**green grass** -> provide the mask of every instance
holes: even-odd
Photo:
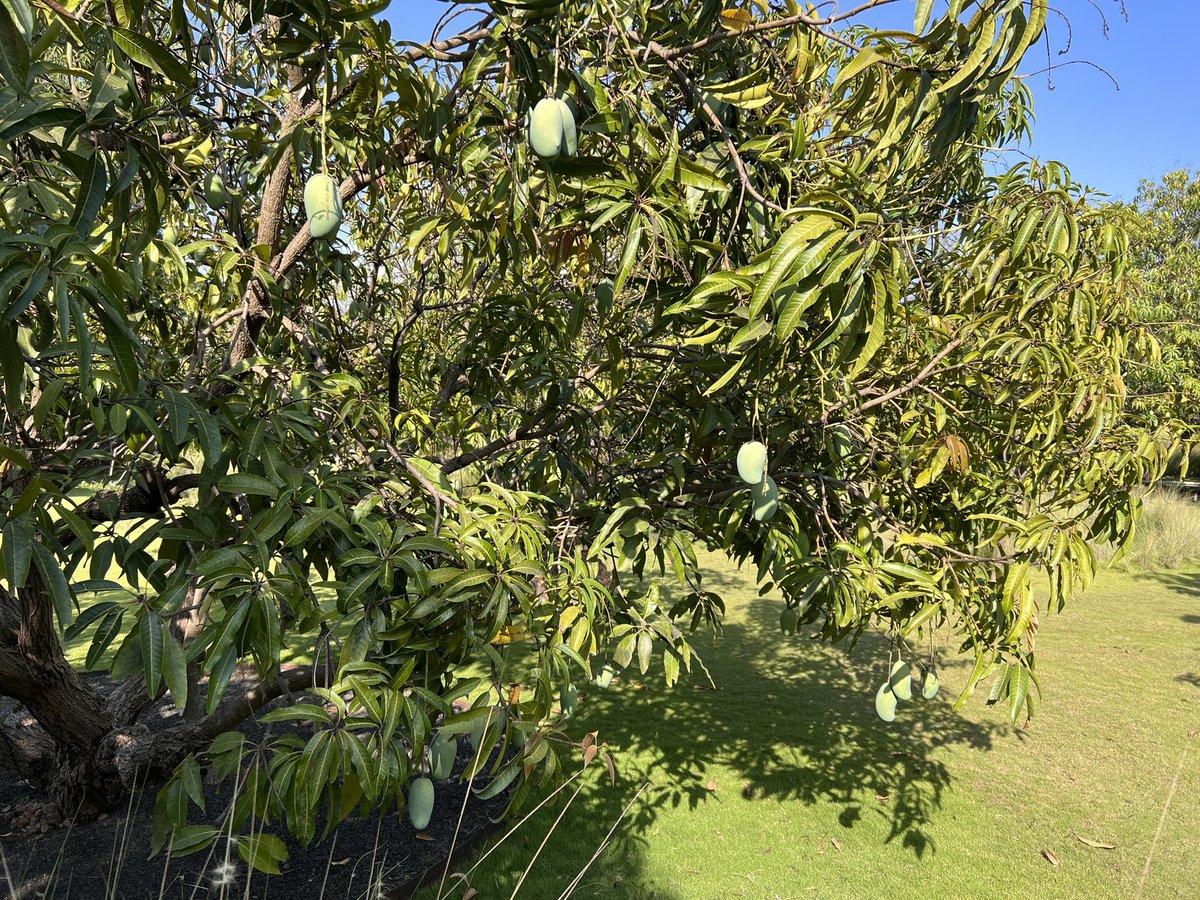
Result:
[[[892,726],[877,720],[872,696],[885,671],[886,645],[873,635],[849,653],[778,635],[778,600],[758,597],[750,578],[714,556],[708,578],[727,592],[729,614],[723,638],[699,640],[717,690],[701,682],[665,690],[656,670],[585,697],[572,727],[576,736],[594,730],[617,751],[620,779],[612,788],[595,762],[570,808],[554,802],[509,838],[470,876],[481,897],[508,897],[558,814],[564,814],[521,889],[521,897],[555,898],[585,865],[630,801],[633,805],[574,896],[671,900],[720,898],[1036,896],[1040,898],[1125,898],[1137,896],[1149,856],[1143,897],[1200,897],[1200,805],[1200,739],[1188,735],[1200,726],[1200,571],[1154,576],[1110,572],[1067,612],[1041,621],[1039,672],[1046,693],[1031,729],[1019,732],[978,696],[960,716],[950,708],[967,675],[967,664],[948,657],[942,664],[943,692],[936,700],[903,704]],[[1112,850],[1088,848],[1079,837],[1115,844]]]

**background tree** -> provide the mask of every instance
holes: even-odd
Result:
[[[936,625],[947,627],[978,660],[964,697],[991,671],[1014,716],[1032,708],[1037,611],[1056,609],[1095,569],[1090,540],[1122,541],[1137,514],[1133,488],[1162,468],[1160,443],[1123,419],[1122,367],[1134,336],[1120,278],[1126,238],[1055,163],[990,174],[988,154],[1027,133],[1031,97],[1013,73],[1046,24],[1044,0],[915,5],[914,33],[879,32],[859,23],[868,7],[833,14],[789,3],[514,2],[451,10],[429,45],[398,43],[375,5],[326,0],[208,4],[126,0],[80,6],[0,2],[0,163],[3,167],[0,297],[4,373],[3,592],[0,596],[0,691],[25,705],[0,732],[1,756],[73,809],[111,806],[143,771],[174,772],[160,799],[162,838],[199,796],[202,764],[246,778],[234,826],[276,816],[311,840],[317,810],[386,809],[420,768],[432,729],[451,735],[487,725],[489,792],[515,784],[514,801],[562,765],[561,707],[600,660],[647,669],[658,651],[669,683],[692,664],[686,629],[720,619],[721,599],[704,584],[693,547],[719,548],[754,564],[807,630],[833,642],[879,628],[912,660]],[[563,98],[578,126],[578,152],[543,160],[526,144],[526,114],[544,97]],[[304,180],[325,169],[336,175],[347,222],[333,240],[315,241],[300,212]],[[758,522],[732,459],[749,439],[763,440],[780,497],[775,518]],[[278,736],[251,748],[236,727],[282,696],[291,700],[270,716],[311,722],[312,737]],[[93,630],[89,666],[106,659],[117,689],[105,695],[66,664],[61,642]],[[166,693],[183,713],[153,734],[139,719]],[[177,834],[177,851],[207,846],[212,828]],[[275,848],[242,839],[243,854],[269,868]]]
[[[1130,268],[1128,282],[1135,295],[1135,314],[1155,340],[1157,350],[1130,368],[1130,387],[1135,397],[1134,410],[1164,421],[1176,418],[1181,422],[1173,426],[1190,440],[1194,435],[1194,426],[1200,419],[1200,282],[1200,179],[1195,172],[1180,170],[1166,174],[1159,182],[1143,181],[1133,204],[1117,206],[1130,236]]]

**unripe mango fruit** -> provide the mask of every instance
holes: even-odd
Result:
[[[445,780],[451,776],[457,752],[457,740],[454,735],[444,734],[439,734],[432,743],[430,751],[430,766],[432,778],[436,780]]]
[[[897,698],[892,692],[889,683],[885,682],[880,687],[877,692],[875,702],[876,712],[881,719],[886,722],[890,722],[894,721],[897,704]]]
[[[225,208],[231,201],[232,197],[219,173],[211,171],[205,178],[203,184],[204,195],[207,203],[213,211],[219,211]]]
[[[779,494],[777,484],[771,476],[766,475],[762,481],[754,486],[751,491],[753,503],[752,514],[755,520],[761,522],[768,522],[777,514],[779,503]]]
[[[408,813],[410,821],[417,831],[423,831],[428,825],[432,814],[435,797],[434,785],[430,779],[425,777],[420,777],[413,780],[410,784],[408,802]]]
[[[931,669],[927,669],[924,676],[922,690],[922,696],[926,699],[932,699],[938,694],[940,687],[940,682],[936,673]]]
[[[309,177],[304,190],[304,206],[311,234],[316,239],[324,239],[336,233],[343,219],[343,208],[337,183],[330,175],[319,173]]]
[[[893,694],[900,700],[910,700],[912,695],[911,688],[911,670],[908,664],[902,660],[899,660],[893,665],[889,679],[889,686]]]
[[[562,153],[568,157],[574,157],[578,151],[578,134],[574,114],[569,105],[564,101],[560,99],[556,101],[559,108],[562,121]]]
[[[799,611],[793,607],[787,607],[781,612],[780,621],[780,627],[783,634],[788,635],[793,635],[796,633],[799,621]]]
[[[830,430],[831,440],[835,457],[839,460],[846,460],[854,452],[854,441],[849,428],[843,423],[839,423]]]
[[[763,443],[756,441],[751,441],[743,444],[740,448],[737,455],[737,472],[744,482],[751,485],[757,485],[763,481],[766,473],[768,459],[767,448]]]
[[[600,689],[607,689],[610,685],[616,672],[611,665],[605,664],[600,671],[594,678],[594,682]]]
[[[560,704],[564,718],[568,718],[572,716],[576,710],[578,699],[578,692],[576,688],[573,684],[568,684],[562,687],[560,694]]]
[[[557,159],[560,155],[573,156],[577,151],[577,131],[574,116],[570,108],[564,101],[551,98],[543,98],[534,107],[529,116],[527,136],[530,147],[540,158],[550,161]]]

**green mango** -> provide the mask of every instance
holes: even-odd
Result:
[[[431,818],[435,799],[435,792],[433,783],[429,778],[419,777],[412,781],[409,788],[408,805],[408,813],[411,824],[418,831],[424,830],[428,825]]]
[[[469,733],[469,737],[473,754],[478,754],[480,749],[481,744],[488,731],[494,729],[499,721],[501,714],[499,710],[494,710],[489,723],[487,719],[481,719],[473,725]],[[489,753],[492,745],[488,745],[487,751]],[[484,727],[487,722],[487,728]]]
[[[327,174],[319,173],[309,177],[304,190],[304,206],[311,234],[316,239],[322,239],[335,235],[343,219],[343,209],[337,182]]]
[[[611,665],[605,664],[599,673],[594,677],[594,682],[600,689],[607,689],[611,685],[615,672]]]
[[[892,692],[889,683],[886,682],[880,686],[877,692],[875,702],[876,712],[881,719],[886,722],[892,722],[895,718],[897,703],[897,698]]]
[[[740,448],[737,455],[737,472],[744,482],[751,485],[756,485],[762,482],[766,474],[768,455],[766,446],[759,441],[751,441],[743,444]]]
[[[794,635],[797,631],[799,620],[799,610],[793,607],[785,607],[780,616],[780,627],[783,634],[788,635]]]
[[[766,475],[761,483],[753,486],[751,492],[753,504],[752,513],[755,520],[761,522],[768,522],[776,515],[779,505],[779,494],[777,484],[771,476]]]
[[[545,160],[556,160],[564,150],[565,126],[560,102],[552,98],[543,98],[534,107],[529,116],[527,136],[529,144],[534,153]]]
[[[843,423],[839,423],[830,428],[830,437],[835,458],[842,462],[851,456],[854,450],[854,442],[849,428]]]
[[[434,740],[430,749],[431,777],[436,780],[444,780],[450,777],[454,766],[457,752],[457,739],[454,735],[446,734],[439,734]]]
[[[204,195],[209,207],[215,211],[219,211],[223,209],[232,201],[232,197],[219,173],[211,171],[205,178],[203,184]]]
[[[936,673],[932,668],[925,671],[922,688],[922,696],[926,699],[933,699],[938,693],[940,689],[940,682]]]
[[[562,141],[562,154],[568,157],[575,157],[578,152],[578,137],[575,116],[570,106],[562,99],[556,101],[561,115],[563,136]]]
[[[576,710],[578,701],[578,692],[576,688],[573,684],[568,684],[562,687],[560,694],[560,704],[564,718],[570,718]]]
[[[902,660],[898,660],[893,666],[889,678],[889,686],[897,698],[901,700],[910,700],[912,696],[912,685],[911,670],[908,664]]]
[[[601,317],[606,317],[611,310],[615,299],[614,285],[611,280],[606,278],[600,281],[597,285],[595,291],[595,296]]]

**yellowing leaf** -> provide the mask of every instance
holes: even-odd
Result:
[[[734,34],[742,33],[754,24],[754,19],[749,11],[742,9],[730,9],[723,11],[720,15],[722,27]]]

